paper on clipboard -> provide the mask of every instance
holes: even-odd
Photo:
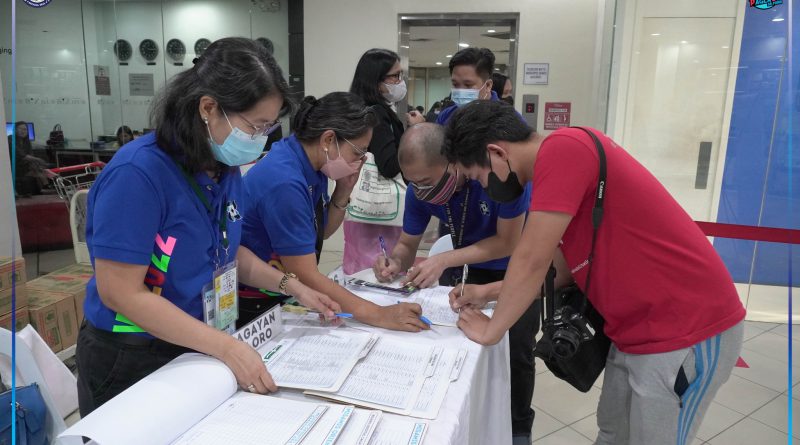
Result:
[[[409,414],[425,380],[425,374],[433,348],[414,344],[387,337],[381,337],[367,356],[356,364],[339,390],[335,392],[305,391],[309,394],[353,404],[359,406],[383,410],[403,414]]]
[[[276,384],[282,387],[328,391],[336,391],[341,387],[360,358],[364,350],[373,340],[374,334],[364,331],[314,328],[296,328],[287,332],[273,342],[268,343],[264,350],[264,360]]]

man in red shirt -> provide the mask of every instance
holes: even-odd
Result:
[[[689,444],[717,390],[728,378],[741,350],[744,310],[730,276],[715,250],[695,223],[650,172],[604,134],[590,128],[603,145],[607,161],[604,213],[597,235],[591,270],[590,300],[605,320],[605,332],[612,341],[597,416],[600,429],[596,444]],[[593,229],[591,215],[598,183],[599,156],[591,137],[579,128],[563,128],[546,137],[534,133],[507,104],[479,100],[459,109],[450,121],[443,152],[468,178],[480,181],[491,197],[512,199],[522,191],[521,185],[533,180],[530,213],[520,241],[513,254],[501,289],[470,289],[476,294],[500,295],[492,319],[469,306],[469,296],[453,305],[464,305],[458,325],[470,339],[482,344],[496,344],[536,296],[531,290],[540,288],[557,249],[561,250],[578,286],[586,282]]]

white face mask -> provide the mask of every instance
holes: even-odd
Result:
[[[390,103],[395,103],[401,101],[405,97],[407,92],[407,87],[404,79],[399,82],[401,83],[395,84],[383,83],[387,90],[387,92],[383,93],[383,97]]]

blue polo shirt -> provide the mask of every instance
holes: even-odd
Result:
[[[446,125],[454,112],[458,109],[458,105],[453,104],[440,112],[435,122],[440,125]],[[500,100],[495,91],[491,90],[491,96],[490,100],[495,101]]]
[[[327,191],[328,181],[326,176],[313,168],[300,142],[295,135],[291,136],[273,144],[269,153],[246,173],[243,179],[247,200],[242,239],[242,244],[250,249],[261,259],[270,262],[274,267],[282,268],[279,261],[280,256],[298,256],[315,253],[315,247],[317,234],[315,216],[315,204],[322,198],[326,206],[329,200]],[[324,227],[327,220],[327,212],[323,211],[323,220],[320,227]]]
[[[531,182],[527,183],[521,196],[512,202],[501,204],[490,199],[478,181],[467,180],[461,190],[454,193],[448,202],[455,230],[453,236],[457,237],[460,231],[464,209],[464,202],[469,188],[469,199],[467,205],[462,244],[458,247],[465,247],[497,234],[497,218],[511,219],[527,212],[531,197]],[[406,195],[403,231],[413,236],[422,235],[432,216],[438,217],[446,226],[448,221],[445,205],[435,205],[418,200],[410,190]],[[507,257],[470,265],[479,268],[495,270],[503,270],[507,269],[509,257]]]
[[[193,190],[177,163],[157,146],[155,133],[150,133],[123,146],[99,175],[88,196],[86,237],[92,263],[98,258],[124,263],[149,266],[145,281],[147,287],[199,320],[203,319],[201,291],[204,285],[211,282],[216,263],[226,264],[226,255],[219,242],[221,237],[218,222],[220,217],[226,218],[229,244],[227,262],[235,259],[241,236],[242,178],[238,168],[229,169],[222,174],[219,183],[212,181],[204,171],[193,175],[214,211],[211,215]],[[97,328],[117,332],[144,332],[121,314],[117,314],[101,302],[94,277],[88,282],[84,316]]]

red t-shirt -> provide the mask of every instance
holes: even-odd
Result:
[[[605,319],[605,332],[621,351],[634,354],[661,353],[688,347],[730,328],[742,320],[745,314],[730,275],[720,258],[701,230],[651,173],[609,138],[597,130],[593,130],[604,146],[607,160],[607,178],[603,217],[596,242],[589,299]],[[585,284],[592,234],[591,213],[594,203],[599,171],[599,158],[592,139],[580,129],[564,128],[554,132],[542,142],[534,167],[531,210],[561,212],[574,216],[563,235],[561,249],[579,287]]]

